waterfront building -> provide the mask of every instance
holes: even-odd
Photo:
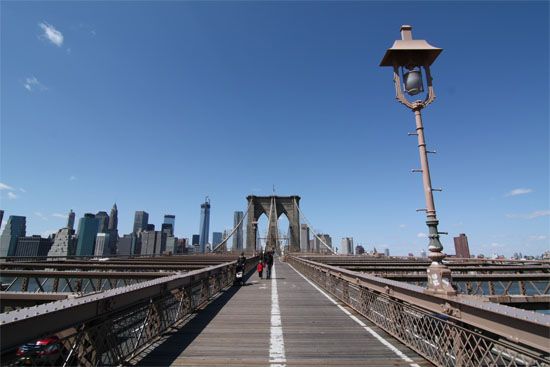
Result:
[[[108,214],[104,211],[99,211],[95,216],[98,221],[98,233],[107,233],[110,219]]]
[[[200,226],[199,235],[199,240],[200,252],[205,253],[206,249],[206,245],[209,241],[209,233],[210,211],[210,201],[208,197],[206,197],[205,202],[201,206]]]
[[[244,213],[241,211],[235,211],[234,214],[234,227],[238,227],[236,231],[233,235],[232,242],[232,247],[233,251],[242,252],[244,244],[243,227],[243,221]]]
[[[343,255],[353,255],[354,253],[354,249],[353,238],[351,237],[345,237],[341,239],[340,249],[340,253]]]
[[[15,255],[15,257],[40,257],[44,259],[47,256],[52,244],[51,240],[47,238],[43,238],[39,235],[35,235],[28,237],[19,237],[17,241],[17,245]]]
[[[70,257],[75,255],[76,247],[76,241],[74,229],[66,227],[59,230],[55,236],[54,241],[47,255],[49,257],[57,256]]]
[[[109,220],[108,228],[110,231],[117,230],[118,228],[118,209],[116,204],[115,202],[111,210]]]
[[[167,235],[166,239],[166,243],[165,252],[175,254],[177,250],[177,242],[178,238],[173,236],[169,236]]]
[[[119,236],[118,231],[118,208],[115,202],[110,213],[108,226],[109,240],[108,246],[109,248],[110,254],[114,255],[118,253],[118,249],[117,248]]]
[[[110,234],[108,233],[98,233],[96,236],[96,240],[95,244],[94,255],[100,257],[106,256],[110,256],[111,254],[110,243]]]
[[[219,244],[222,242],[222,236],[223,236],[222,232],[213,232],[212,243],[212,248],[214,248]]]
[[[161,231],[143,231],[141,237],[141,255],[158,255],[164,253],[166,246],[166,233]]]
[[[316,252],[323,253],[331,253],[331,252],[326,246],[330,247],[332,250],[332,240],[329,234],[317,234],[319,235],[315,237],[315,246]]]
[[[300,251],[303,252],[309,252],[310,250],[309,246],[310,242],[310,230],[308,225],[304,223],[303,222],[300,226]]]
[[[454,237],[455,253],[457,258],[470,258],[470,253],[468,241],[467,236],[463,233],[461,233],[458,237]]]
[[[126,234],[121,237],[117,240],[117,255],[123,256],[127,256],[141,253],[141,247],[140,241],[137,235],[133,233],[129,233],[131,234]]]
[[[93,256],[95,252],[95,242],[96,236],[98,232],[99,226],[99,221],[94,214],[86,213],[79,221],[77,236],[76,256]]]
[[[65,228],[68,228],[72,230],[74,230],[75,216],[75,214],[73,210],[71,209],[68,215],[67,222],[67,227]]]
[[[16,252],[18,238],[26,236],[26,217],[22,216],[15,216],[11,215],[13,216],[9,216],[7,223],[0,237],[0,257],[14,256]]]
[[[142,231],[146,230],[148,223],[149,215],[147,212],[143,211],[136,211],[134,220],[133,233],[138,233]]]
[[[174,236],[175,226],[175,215],[171,215],[168,214],[164,215],[164,223],[161,230],[170,229],[170,236]]]

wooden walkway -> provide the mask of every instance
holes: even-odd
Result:
[[[428,362],[368,321],[354,312],[332,301],[290,266],[275,259],[275,277],[269,280],[259,279],[257,273],[249,278],[246,286],[229,288],[182,327],[156,343],[136,364],[148,366],[346,366],[432,366]]]

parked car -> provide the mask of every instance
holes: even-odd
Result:
[[[55,366],[59,364],[61,357],[61,345],[58,336],[51,336],[49,337],[40,339],[34,342],[21,345],[17,350],[16,353],[19,365],[46,365]]]

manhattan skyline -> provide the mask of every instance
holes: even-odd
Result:
[[[206,195],[212,199],[210,230],[232,228],[234,211],[245,211],[247,195],[270,195],[274,184],[278,195],[301,195],[301,208],[317,232],[330,234],[336,244],[345,236],[368,249],[389,247],[394,255],[426,250],[424,215],[414,210],[423,207],[422,180],[409,171],[419,166],[415,140],[406,134],[414,130],[414,118],[407,109],[395,102],[391,72],[377,66],[384,53],[399,36],[400,24],[412,24],[415,37],[445,49],[432,68],[437,100],[423,112],[428,146],[439,153],[430,159],[433,185],[445,190],[434,195],[440,223],[446,253],[454,253],[453,237],[466,232],[472,253],[539,254],[549,249],[548,6],[545,2],[507,3],[401,3],[358,2],[342,3],[201,3],[179,2],[153,3],[29,3],[1,2],[1,134],[0,207],[5,210],[3,227],[9,215],[27,216],[27,234],[47,234],[64,226],[69,208],[79,217],[107,209],[117,202],[120,234],[131,233],[135,210],[149,212],[149,222],[160,226],[166,213],[177,216],[176,236],[189,238],[199,232],[200,206]],[[280,227],[286,229],[288,221],[281,218]]]

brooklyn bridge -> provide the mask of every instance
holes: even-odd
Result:
[[[298,232],[300,219],[307,220],[299,210],[299,196],[248,196],[245,285],[234,284],[238,253],[222,252],[223,245],[206,255],[168,255],[152,257],[72,258],[49,258],[45,261],[31,258],[12,258],[0,262],[2,280],[0,325],[2,365],[91,365],[276,366],[324,365],[345,366],[379,366],[396,365],[419,366],[550,366],[549,341],[550,317],[543,312],[550,307],[550,262],[541,260],[524,261],[451,258],[438,262],[420,258],[326,255],[300,251]],[[267,248],[275,251],[275,259],[270,279],[260,278],[254,273],[262,255],[256,245],[257,218],[264,213],[269,217]],[[289,218],[288,244],[283,247],[278,237],[277,222],[282,213]],[[428,272],[434,267],[444,269],[442,279]]]

